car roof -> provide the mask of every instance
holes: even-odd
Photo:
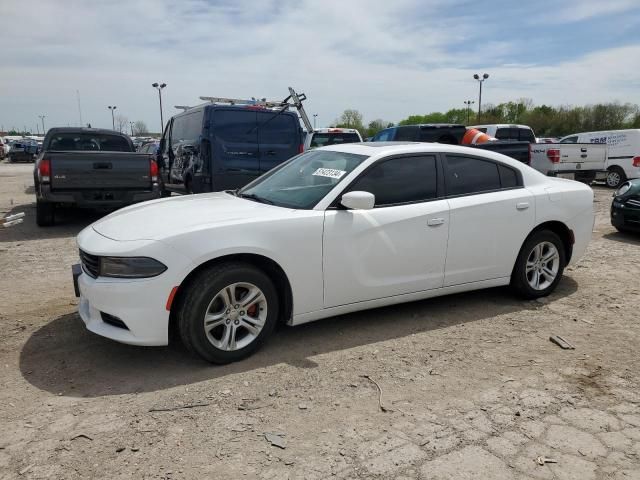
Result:
[[[486,124],[484,125],[475,125],[467,127],[469,128],[486,128],[490,127],[503,128],[517,128],[533,130],[530,126],[526,125],[518,124]]]

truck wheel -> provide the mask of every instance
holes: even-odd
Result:
[[[36,221],[37,225],[41,227],[50,226],[54,225],[55,221],[55,204],[50,202],[40,201],[42,200],[37,199],[36,204]]]
[[[608,171],[606,179],[606,183],[608,187],[613,188],[618,188],[626,179],[626,175],[623,169],[618,166],[612,166]]]
[[[187,348],[212,363],[223,364],[234,362],[247,357],[260,347],[275,327],[279,313],[279,305],[277,293],[272,281],[264,272],[250,264],[235,262],[228,262],[208,268],[199,273],[188,285],[177,307],[177,323],[181,338]]]
[[[548,230],[542,230],[532,234],[524,243],[517,258],[513,271],[511,281],[511,286],[518,294],[527,299],[533,299],[546,296],[554,291],[562,276],[566,264],[564,244],[557,234]]]

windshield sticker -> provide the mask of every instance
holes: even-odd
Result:
[[[315,176],[319,176],[331,178],[339,179],[347,173],[346,171],[334,169],[324,168],[319,168],[311,175]]]

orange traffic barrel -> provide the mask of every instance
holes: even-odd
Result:
[[[461,144],[465,145],[474,144],[481,144],[490,141],[497,140],[496,139],[484,133],[477,129],[473,128],[469,128],[466,132],[462,139]]]

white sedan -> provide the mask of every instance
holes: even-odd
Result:
[[[567,264],[584,254],[594,225],[592,189],[576,181],[550,178],[506,156],[473,148],[435,144],[381,142],[326,147],[305,152],[266,174],[240,190],[160,199],[120,209],[86,228],[78,236],[82,269],[76,266],[74,277],[80,298],[79,313],[90,331],[118,341],[138,345],[167,345],[170,323],[175,323],[185,345],[210,362],[227,363],[246,357],[260,346],[280,320],[291,326],[359,310],[471,290],[508,285],[526,299],[549,295],[556,287]]]

